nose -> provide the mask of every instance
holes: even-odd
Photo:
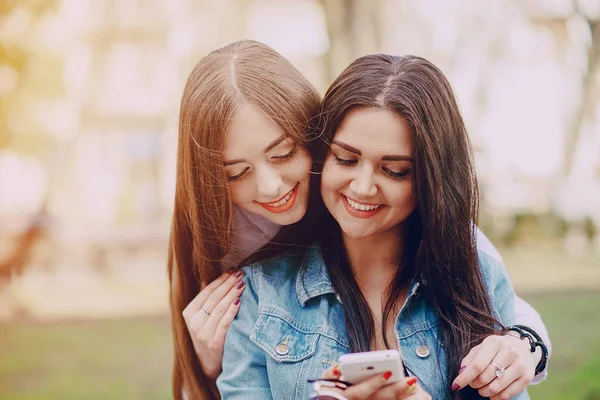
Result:
[[[377,187],[373,179],[373,171],[371,167],[366,164],[363,168],[358,171],[358,175],[351,181],[349,187],[351,191],[355,193],[359,197],[371,197],[377,195]]]
[[[280,193],[282,186],[282,177],[276,169],[268,165],[256,166],[256,177],[257,191],[262,201],[266,201],[275,200]]]

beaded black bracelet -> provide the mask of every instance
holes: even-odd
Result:
[[[546,369],[548,356],[548,350],[541,337],[532,329],[526,326],[522,325],[515,325],[508,327],[508,331],[513,331],[519,334],[521,339],[526,338],[528,339],[530,346],[531,353],[535,352],[537,347],[540,347],[542,353],[541,358],[537,365],[535,369],[535,375],[538,375]]]
[[[544,343],[542,339],[536,331],[529,327],[524,325],[513,325],[513,327],[519,328],[524,331],[528,333],[534,337],[536,341]]]
[[[508,331],[513,331],[518,333],[520,337],[520,339],[527,339],[530,345],[530,350],[532,353],[536,351],[536,348],[534,339],[532,335],[526,332],[517,325],[515,325],[507,328]]]
[[[522,325],[514,325],[518,327],[532,335],[535,339],[535,346],[540,348],[542,352],[542,355],[535,372],[536,375],[542,372],[546,369],[548,356],[548,350],[542,339],[536,331],[529,327]]]

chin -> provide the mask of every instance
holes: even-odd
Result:
[[[340,226],[341,229],[343,233],[344,234],[349,237],[353,239],[362,239],[371,236],[373,233],[365,230],[364,228],[347,226],[345,228],[344,226]]]
[[[364,239],[370,236],[369,234],[359,233],[348,232],[344,231],[344,234],[350,238],[356,240]]]
[[[295,207],[282,214],[276,214],[267,212],[266,214],[263,214],[266,218],[272,222],[282,226],[290,225],[296,223],[302,219],[306,212],[306,207],[299,207],[297,204]]]

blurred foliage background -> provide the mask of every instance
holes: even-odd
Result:
[[[600,161],[600,0],[158,0],[1,0],[0,11],[0,399],[170,399],[171,340],[167,298],[166,253],[174,188],[178,106],[184,83],[194,64],[209,51],[235,40],[250,38],[267,43],[292,61],[321,91],[355,58],[368,53],[416,54],[435,62],[449,78],[457,94],[475,149],[482,196],[480,225],[503,254],[517,292],[536,307],[548,325],[554,348],[548,380],[529,391],[534,399],[600,399]]]

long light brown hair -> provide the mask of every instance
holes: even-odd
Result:
[[[199,292],[201,288],[215,279],[223,272],[220,261],[230,250],[233,207],[223,166],[223,154],[226,135],[231,122],[241,104],[248,103],[257,106],[288,135],[299,144],[307,147],[310,140],[309,122],[318,113],[320,98],[315,89],[290,62],[266,45],[253,41],[240,41],[215,50],[199,61],[189,76],[184,91],[180,109],[178,143],[176,189],[168,256],[168,272],[171,285],[170,301],[174,346],[173,391],[175,399],[182,399],[183,388],[190,399],[219,399],[215,383],[203,373],[182,315],[183,310]]]

